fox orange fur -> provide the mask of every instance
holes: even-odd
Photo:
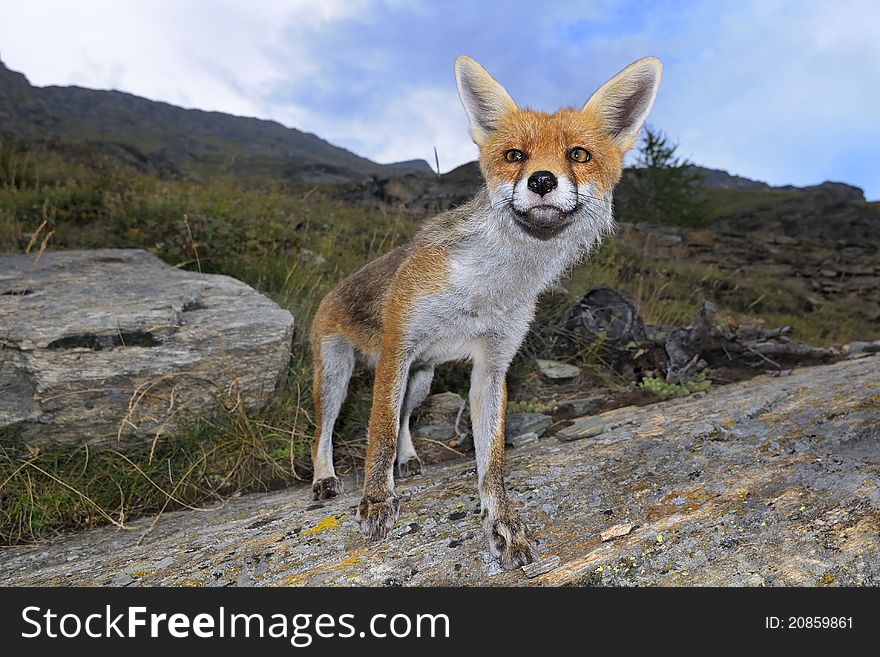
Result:
[[[409,417],[429,392],[435,366],[448,360],[467,359],[473,362],[469,399],[483,521],[492,554],[507,568],[516,568],[535,559],[535,548],[523,521],[509,500],[504,483],[504,421],[506,405],[505,374],[529,327],[539,294],[596,245],[613,228],[612,192],[621,175],[624,154],[634,145],[655,98],[661,75],[661,63],[652,57],[637,60],[600,88],[581,109],[560,109],[552,114],[519,108],[498,82],[473,60],[462,55],[455,62],[456,82],[480,156],[480,165],[486,184],[471,202],[430,219],[411,242],[389,252],[342,281],[321,303],[312,326],[314,373],[313,393],[317,428],[312,447],[315,499],[325,499],[341,492],[341,481],[334,472],[331,435],[357,358],[375,366],[373,402],[369,424],[364,489],[358,512],[364,534],[378,540],[392,529],[400,508],[394,489],[394,464],[399,478],[421,473],[421,465],[410,436]]]

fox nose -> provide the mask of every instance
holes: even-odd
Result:
[[[529,189],[543,197],[543,196],[556,188],[558,184],[558,181],[554,174],[548,171],[537,171],[528,178],[527,185]]]

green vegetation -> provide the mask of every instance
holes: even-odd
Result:
[[[710,380],[702,379],[693,381],[689,381],[683,384],[677,384],[666,382],[664,379],[653,376],[651,377],[646,377],[639,383],[639,387],[652,393],[663,399],[684,396],[697,392],[707,391],[711,384]]]
[[[88,149],[112,154],[136,167],[169,175],[209,178],[219,171],[247,180],[284,180],[297,179],[346,180],[367,175],[381,175],[400,170],[431,172],[430,166],[422,160],[386,165],[380,165],[310,134],[271,121],[182,108],[115,91],[104,91],[73,87],[33,87],[22,74],[8,69],[0,61],[0,132],[26,137],[35,141],[47,139],[58,140],[68,148]]]
[[[701,183],[702,177],[689,161],[676,155],[677,146],[662,132],[646,126],[638,149],[636,165],[621,182],[618,194],[617,212],[620,220],[631,222],[646,222],[661,225],[697,227],[708,225],[709,217]]]
[[[9,143],[0,145],[0,252],[11,253],[33,248],[138,247],[148,249],[175,266],[236,276],[292,311],[297,325],[286,393],[275,404],[256,415],[234,414],[196,424],[151,452],[79,451],[68,453],[17,449],[8,440],[0,453],[0,543],[39,540],[59,531],[103,522],[124,525],[136,515],[202,504],[239,492],[272,488],[309,477],[308,446],[311,434],[310,367],[307,339],[312,314],[323,295],[341,278],[415,233],[420,218],[403,210],[365,208],[333,199],[333,187],[271,180],[257,185],[224,174],[203,180],[157,178],[114,156],[83,148],[27,148]],[[797,338],[818,344],[876,337],[878,330],[853,312],[854,301],[826,302],[806,312],[803,291],[769,276],[724,273],[689,262],[650,260],[624,230],[573,272],[570,293],[546,298],[540,306],[538,322],[561,322],[575,298],[598,284],[615,287],[631,298],[647,322],[670,325],[689,323],[703,299],[713,300],[728,320],[794,326]],[[361,464],[372,377],[360,369],[355,375],[339,424],[338,460],[343,471]],[[529,390],[537,385],[528,348],[511,369],[510,390]],[[464,367],[446,366],[439,372],[433,388],[466,394],[468,377]],[[601,369],[599,344],[583,345],[574,361]],[[516,408],[542,410],[547,403],[522,401]]]

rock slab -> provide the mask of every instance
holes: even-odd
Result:
[[[219,404],[259,408],[282,386],[287,372],[294,320],[290,313],[243,283],[227,276],[199,274],[168,266],[157,257],[143,250],[106,249],[89,251],[66,251],[0,256],[0,441],[41,447],[47,445],[82,445],[128,449],[173,432],[179,423],[212,414]]]
[[[359,483],[348,480],[345,494],[326,503],[314,505],[307,485],[267,494],[246,495],[208,511],[180,511],[132,522],[127,530],[102,527],[39,545],[4,549],[0,563],[0,584],[39,585],[344,585],[880,585],[880,356],[871,356],[709,390],[705,397],[675,399],[651,406],[623,408],[601,414],[606,430],[594,438],[568,443],[544,439],[507,453],[507,486],[537,540],[541,559],[555,567],[530,579],[522,570],[506,572],[490,557],[480,525],[475,469],[470,458],[426,467],[423,475],[398,482],[402,515],[388,539],[370,544],[360,536],[357,518]]]

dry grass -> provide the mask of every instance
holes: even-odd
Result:
[[[170,414],[178,428],[173,436],[164,435],[134,450],[80,448],[71,452],[57,448],[27,449],[9,428],[0,433],[0,544],[40,540],[65,530],[109,523],[125,528],[135,516],[218,502],[240,492],[277,488],[308,477],[308,446],[312,430],[309,401],[311,365],[307,345],[309,322],[320,298],[340,278],[395,245],[417,228],[411,217],[399,212],[377,213],[335,202],[321,188],[279,184],[246,188],[234,181],[163,181],[107,163],[94,167],[47,152],[38,157],[6,158],[7,168],[0,171],[0,251],[30,253],[48,248],[137,247],[149,249],[176,266],[214,273],[226,273],[249,283],[295,314],[296,328],[286,390],[281,397],[257,413],[247,412],[234,394],[217,388],[214,413],[206,415],[175,407]],[[337,448],[342,472],[359,466],[362,451],[363,421],[369,407],[369,377],[360,377],[352,386],[350,399],[339,425],[345,437]],[[129,412],[132,416],[148,396],[164,395],[163,382],[151,381],[132,393]],[[21,176],[14,163],[42,161],[42,175]],[[133,418],[120,417],[120,427]]]

